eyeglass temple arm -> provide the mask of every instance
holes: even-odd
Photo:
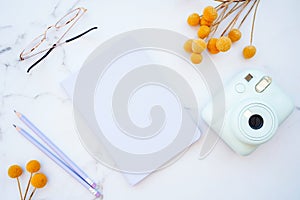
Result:
[[[47,57],[50,52],[56,47],[56,44],[54,44],[43,56],[28,68],[27,72],[28,74],[33,67],[34,67],[40,62]]]
[[[72,38],[66,40],[65,42],[67,43],[77,39],[81,37],[89,32],[98,28],[99,27],[95,27],[91,28],[84,32]]]
[[[47,57],[52,50],[56,47],[56,44],[54,44],[43,56],[28,68],[27,72],[28,74],[33,67],[34,67],[40,62]],[[65,41],[67,43],[77,39],[81,37],[89,32],[98,28],[99,27],[94,27],[92,28],[91,28],[88,30],[76,36]]]

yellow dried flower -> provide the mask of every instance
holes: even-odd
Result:
[[[195,39],[194,41],[193,39],[192,46],[192,51],[195,53],[200,53],[205,50],[207,46],[205,41],[202,39]]]
[[[242,34],[241,33],[239,29],[233,29],[229,32],[228,37],[232,40],[230,41],[234,42],[238,41],[241,37]]]
[[[210,27],[212,24],[212,22],[205,20],[207,19],[201,18],[200,23],[201,26],[205,26],[203,25]]]
[[[44,174],[40,173],[35,174],[32,178],[31,181],[32,186],[34,186],[36,188],[43,188],[47,183],[47,178]]]
[[[21,167],[18,165],[13,165],[9,167],[8,172],[9,177],[13,178],[17,178],[22,175],[23,171]]]
[[[40,169],[40,163],[36,160],[32,160],[28,162],[26,166],[26,170],[31,173],[34,173],[39,171]]]
[[[247,46],[243,49],[243,54],[244,58],[249,59],[253,57],[255,55],[256,51],[256,50],[255,46],[251,45]]]
[[[198,30],[198,37],[202,39],[206,38],[208,36],[210,32],[210,27],[209,27],[205,25],[201,26],[200,27]]]
[[[197,53],[192,53],[190,58],[192,62],[192,63],[197,64],[201,63],[202,59],[202,55]]]
[[[208,42],[207,46],[207,50],[212,54],[216,54],[220,52],[219,51],[216,46],[216,42],[219,40],[216,38],[211,38]]]
[[[224,36],[220,37],[216,42],[216,46],[219,51],[224,52],[228,51],[231,47],[231,41],[228,37]]]
[[[200,22],[200,18],[199,14],[195,13],[194,13],[190,15],[189,16],[187,20],[187,23],[191,26],[197,26]]]
[[[204,8],[203,13],[203,18],[206,20],[210,22],[213,22],[218,16],[217,10],[212,6],[208,6]]]
[[[192,44],[193,40],[191,39],[190,39],[186,41],[184,45],[184,50],[187,52],[192,53]]]

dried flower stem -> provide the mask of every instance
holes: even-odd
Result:
[[[226,3],[222,3],[217,6],[215,8],[217,11],[223,8],[223,5]],[[202,15],[201,14],[201,16],[202,16]]]
[[[31,194],[28,200],[31,200],[37,188],[34,188],[34,189]]]
[[[241,13],[237,14],[236,16],[231,22],[228,26],[229,26],[228,29],[229,30],[233,29],[233,28],[235,25]]]
[[[226,13],[226,16],[225,14],[222,20],[218,20],[220,19],[219,17],[213,25],[214,26],[221,23],[221,21],[225,19],[226,18],[236,10],[240,7],[241,7],[241,5],[237,6],[238,4],[237,2],[234,7]]]
[[[24,197],[24,200],[26,200],[26,198],[29,188],[31,180],[33,173],[30,173],[30,177],[27,185]]]
[[[238,19],[240,15],[247,6],[251,0],[247,0],[249,1],[246,1],[242,3],[243,5],[243,6],[240,11],[236,14],[235,18],[230,22],[221,35],[222,36],[227,32],[229,28],[230,28],[235,24]]]
[[[227,7],[225,7],[222,11],[220,15],[218,17],[215,24],[212,25],[210,37],[209,35],[208,38],[214,37],[213,36],[218,28],[218,27],[220,23],[224,18],[225,12],[226,14]]]
[[[243,5],[238,3],[240,2],[236,2],[234,6],[232,8],[225,16],[226,18],[228,16],[238,9]]]
[[[220,18],[219,16],[218,18],[214,24],[213,23],[211,30],[212,28],[213,32],[212,36],[213,36],[217,29],[220,23],[229,16],[237,10],[241,8],[244,4],[240,4],[239,2],[243,2],[245,0],[239,0],[241,1],[237,1],[233,7],[223,16],[225,17]],[[224,8],[224,10],[222,11],[227,11],[225,9],[223,6],[222,8]],[[223,12],[220,14],[220,16],[223,15]],[[225,4],[223,3],[221,4],[219,5],[221,5]],[[233,2],[235,2],[234,0]]]
[[[255,1],[256,5],[255,10],[253,16],[252,24],[251,33],[250,41],[250,45],[252,45],[254,31],[254,27],[256,16],[257,10],[260,0],[257,0],[257,4]]]
[[[23,197],[22,193],[20,183],[18,176],[16,179],[17,179],[18,188],[20,195],[21,200],[23,200],[23,199],[22,195]]]
[[[248,11],[247,13],[241,21],[238,27],[238,29],[240,29],[242,25],[248,16],[251,12],[257,2],[257,0],[254,0],[254,2],[251,7]]]
[[[251,43],[252,45],[254,25],[258,4],[260,0],[214,0],[217,2],[222,2],[217,6],[214,8],[218,11],[222,10],[218,17],[212,25],[211,27],[211,31],[208,37],[207,38],[208,40],[213,37],[217,30],[219,26],[225,19],[231,15],[231,14],[236,13],[235,17],[230,22],[220,36],[224,36],[227,32],[227,31],[232,29],[236,24],[239,18],[248,5],[253,2],[253,3],[242,20],[241,21],[238,27],[239,30],[240,28],[255,6],[256,4],[255,12],[253,16],[250,44]],[[234,5],[232,8],[228,9],[229,5],[231,4],[234,3]],[[235,12],[238,11],[237,13]]]
[[[216,0],[214,1],[225,3],[230,2],[230,0]],[[235,0],[232,2],[241,2],[246,1],[248,0]]]

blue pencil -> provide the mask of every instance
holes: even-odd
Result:
[[[50,151],[34,138],[27,132],[23,129],[15,125],[13,125],[20,134],[21,134],[28,140],[33,144],[46,155],[51,159],[58,165],[68,173],[75,179],[80,183],[87,189],[88,189],[94,196],[99,197],[103,195],[96,189],[92,187],[88,184],[87,183],[82,177],[69,166],[65,163],[59,158]]]
[[[80,169],[74,162],[57,147],[54,143],[37,128],[27,117],[22,114],[16,111],[14,111],[18,118],[29,128],[44,142],[49,146],[51,150],[55,152],[61,159],[77,173],[92,187],[95,188],[97,187],[97,184],[90,179],[87,174]]]

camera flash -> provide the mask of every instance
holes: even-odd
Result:
[[[244,113],[244,116],[247,118],[249,118],[253,115],[251,111],[250,110],[246,110]]]
[[[256,85],[255,88],[256,92],[260,93],[264,91],[271,83],[272,82],[272,78],[268,76],[264,76]]]

